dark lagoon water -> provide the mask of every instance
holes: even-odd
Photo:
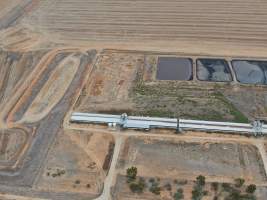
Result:
[[[193,78],[193,73],[192,60],[188,58],[168,57],[160,57],[158,58],[157,73],[157,77],[155,77],[159,80],[192,80]]]
[[[204,58],[206,59],[197,59],[197,78],[202,81],[206,81],[223,82],[228,82],[232,81],[232,77],[230,68],[227,61],[223,59],[208,59]]]
[[[267,61],[258,61],[238,60],[233,60],[232,63],[233,69],[236,75],[237,80],[241,83],[250,84],[263,84],[267,85]]]

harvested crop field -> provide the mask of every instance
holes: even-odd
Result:
[[[260,155],[256,147],[248,144],[230,143],[220,143],[203,141],[198,143],[175,140],[169,140],[165,139],[155,140],[148,137],[129,137],[126,141],[118,163],[118,169],[124,171],[131,166],[137,166],[140,176],[150,177],[171,178],[177,177],[189,180],[193,180],[200,174],[206,176],[209,181],[226,182],[232,182],[235,178],[239,178],[241,177],[250,182],[261,183],[266,183],[266,176]]]
[[[217,0],[213,1],[207,0],[192,0],[186,1],[182,0],[176,1],[169,0],[165,1],[157,0],[147,1],[143,0],[133,1],[129,0],[123,1],[112,0],[108,1],[82,0],[73,1],[61,0],[42,0],[37,7],[24,18],[22,24],[31,25],[37,30],[47,35],[54,34],[53,40],[62,41],[75,44],[88,44],[92,43],[107,44],[115,43],[122,47],[126,45],[121,42],[128,43],[149,44],[149,46],[159,48],[158,42],[163,44],[162,48],[168,48],[168,45],[188,51],[206,50],[213,54],[213,50],[227,54],[233,53],[229,48],[239,49],[235,53],[246,52],[267,47],[266,42],[267,38],[266,13],[267,3],[260,0],[236,0],[232,1],[226,0]],[[138,45],[134,45],[133,48],[138,48]]]

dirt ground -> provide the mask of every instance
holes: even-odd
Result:
[[[220,142],[216,143],[212,142],[192,142],[174,139],[173,140],[163,139],[154,139],[147,137],[128,137],[122,150],[117,164],[117,168],[119,173],[113,195],[115,199],[171,199],[177,188],[183,188],[186,199],[190,199],[195,178],[199,175],[205,176],[208,184],[205,186],[209,193],[205,200],[213,199],[215,193],[210,190],[210,183],[214,182],[225,183],[233,183],[235,178],[244,178],[247,184],[253,183],[257,184],[266,184],[266,176],[260,155],[256,147],[252,145],[243,143]],[[128,167],[136,166],[138,170],[138,176],[145,178],[148,186],[151,178],[158,180],[161,188],[165,188],[166,183],[172,185],[171,193],[166,189],[162,189],[161,195],[157,196],[147,190],[143,193],[134,197],[129,189],[124,176]],[[263,188],[257,192],[258,199],[264,199],[265,189]],[[162,197],[167,194],[166,198]]]
[[[107,171],[103,169],[106,157],[109,153],[109,144],[114,142],[112,136],[104,135],[106,136],[99,136],[85,132],[65,131],[58,135],[57,139],[47,157],[43,171],[35,187],[41,190],[54,191],[76,192],[89,193],[96,196],[100,194],[102,190],[103,184]],[[92,149],[94,147],[98,147],[96,148]]]
[[[1,110],[0,115],[0,170],[0,188],[1,192],[9,190],[5,187],[11,186],[12,190],[12,194],[35,197],[61,198],[68,199],[98,196],[102,189],[103,175],[108,172],[110,159],[112,158],[112,143],[106,147],[99,145],[102,149],[103,156],[100,156],[98,161],[92,161],[84,150],[79,148],[75,149],[77,145],[73,144],[70,139],[63,139],[63,144],[58,146],[59,149],[70,145],[75,151],[69,155],[69,162],[77,161],[75,155],[84,156],[84,161],[72,167],[78,169],[77,175],[84,178],[82,183],[74,179],[75,175],[65,181],[73,188],[78,188],[71,192],[58,188],[51,190],[35,189],[35,182],[51,144],[62,126],[63,119],[65,114],[81,90],[81,85],[85,78],[86,74],[90,72],[96,51],[80,51],[76,49],[53,49],[51,50],[45,50],[25,52],[1,51],[0,56],[1,63],[0,64],[1,75],[0,88],[0,106]],[[104,167],[99,176],[98,171],[87,174],[88,169],[84,162],[88,163],[97,162],[101,163],[101,168]],[[63,171],[60,167],[54,166],[46,172],[53,176],[62,175]],[[68,154],[61,151],[67,163]],[[96,182],[90,183],[90,177],[96,178]],[[107,142],[112,139],[104,138]],[[59,185],[66,186],[59,181]],[[13,189],[20,187],[20,189]]]
[[[134,105],[129,98],[129,91],[133,86],[133,82],[136,76],[138,68],[143,61],[143,56],[141,55],[122,53],[104,53],[99,56],[92,73],[87,83],[84,87],[77,103],[74,109],[77,111],[87,112],[89,111],[94,112],[98,111],[99,112],[114,112],[117,110],[128,110]]]
[[[8,130],[0,130],[0,162],[2,162],[2,164],[9,161],[16,160],[17,157],[20,152],[22,152],[29,139],[27,132],[23,132],[25,131],[21,129],[10,129]]]
[[[202,143],[188,142],[163,139],[161,140],[155,140],[148,138],[150,137],[138,138],[133,137],[126,140],[125,145],[118,163],[118,168],[123,170],[128,167],[133,165],[138,167],[140,175],[153,177],[158,176],[162,178],[171,177],[185,177],[195,179],[193,178],[200,174],[205,175],[207,179],[220,181],[230,181],[235,178],[242,177],[248,181],[259,183],[263,183],[266,182],[266,177],[260,155],[256,147],[248,144],[224,143],[212,143],[208,142]]]
[[[35,122],[40,120],[47,115],[63,96],[74,78],[80,64],[81,55],[75,57],[74,55],[70,55],[58,64],[57,68],[54,69],[53,74],[51,74],[51,78],[47,81],[42,89],[38,94],[35,99],[32,103],[27,111],[24,115],[22,119],[23,122]]]
[[[2,17],[14,7],[21,1],[18,0],[11,0],[7,1],[1,1],[0,4],[0,17]]]

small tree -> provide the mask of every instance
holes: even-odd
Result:
[[[137,168],[135,167],[130,167],[132,168],[128,168],[127,171],[127,176],[128,180],[126,181],[130,182],[135,180],[137,175]]]
[[[249,193],[253,194],[256,190],[256,185],[252,184],[248,186],[246,190],[247,193]]]
[[[177,189],[177,190],[173,197],[174,197],[174,200],[179,200],[184,199],[183,189],[181,188]]]
[[[203,197],[204,196],[208,195],[208,192],[206,191],[204,191],[205,181],[205,177],[201,175],[196,178],[196,182],[194,188],[192,192],[192,200],[201,200]]]
[[[245,182],[245,180],[241,178],[237,178],[236,180],[235,178],[235,186],[239,188],[243,186]]]
[[[205,177],[201,175],[200,175],[195,179],[197,180],[197,184],[201,186],[204,186],[205,184]]]

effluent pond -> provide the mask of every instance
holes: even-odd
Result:
[[[197,78],[202,81],[206,81],[223,82],[228,82],[232,81],[232,77],[230,68],[226,60],[222,59],[197,59]]]
[[[233,60],[232,63],[233,69],[236,75],[236,79],[241,83],[248,84],[263,84],[267,85],[267,61],[258,61],[238,60]]]
[[[188,58],[167,57],[160,57],[158,58],[157,73],[157,77],[155,77],[159,80],[192,80],[193,78],[193,71],[192,60]]]

